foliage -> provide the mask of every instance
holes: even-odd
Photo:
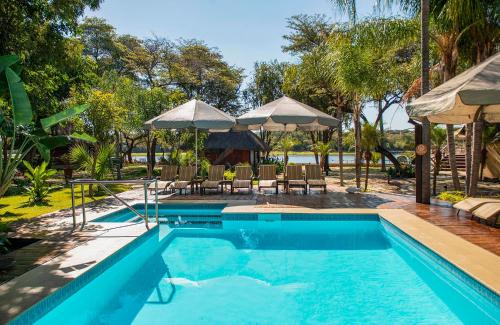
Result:
[[[229,180],[233,180],[235,176],[235,171],[233,171],[229,169],[228,169],[224,171],[224,179]]]
[[[381,154],[377,152],[372,152],[371,163],[374,164],[378,164],[381,160]]]
[[[6,223],[0,222],[0,254],[4,254],[8,252],[9,251],[9,247],[11,244],[7,237],[7,233],[13,230]]]
[[[464,198],[465,200],[465,196],[464,192],[460,191],[446,191],[439,193],[440,194],[436,197],[440,200],[442,200],[450,202],[454,204],[463,200]]]
[[[73,107],[38,121],[34,121],[34,113],[23,82],[19,76],[21,69],[18,56],[13,55],[0,56],[0,93],[6,92],[10,93],[10,109],[0,110],[0,148],[4,148],[4,153],[0,157],[0,198],[4,195],[10,185],[18,167],[30,151],[35,148],[45,161],[49,161],[51,149],[67,145],[70,137],[91,141],[95,140],[84,134],[73,133],[69,136],[50,136],[51,128],[84,112],[89,106],[83,105]]]
[[[114,144],[101,144],[97,145],[90,151],[84,144],[75,144],[70,150],[70,161],[76,165],[78,169],[82,170],[92,178],[99,180],[105,179],[112,171],[112,166],[111,159],[113,156],[115,149]]]
[[[283,173],[284,171],[284,167],[285,165],[283,160],[278,157],[274,157],[270,156],[271,157],[263,158],[262,157],[261,164],[267,164],[276,165],[276,169],[278,174]]]
[[[415,176],[415,171],[414,167],[410,164],[406,165],[403,165],[400,171],[397,170],[393,167],[392,166],[387,169],[387,173],[390,178],[414,178]]]
[[[242,96],[245,103],[248,109],[262,106],[283,96],[282,86],[284,81],[285,71],[289,64],[279,62],[276,60],[268,62],[256,62],[254,66],[254,72],[247,88],[243,91]]]
[[[23,65],[22,78],[26,85],[26,89],[35,110],[37,118],[42,118],[61,111],[66,108],[65,103],[71,96],[72,89],[89,89],[95,78],[94,70],[95,66],[92,60],[82,55],[83,47],[81,43],[73,37],[76,31],[79,18],[88,9],[96,10],[99,6],[102,0],[52,1],[47,0],[27,1],[3,0],[0,9],[0,55],[17,53]],[[2,100],[8,102],[6,94],[0,94],[0,107]]]
[[[27,194],[29,197],[29,203],[34,204],[39,204],[45,202],[51,187],[48,180],[58,172],[53,169],[47,169],[48,165],[46,161],[43,162],[38,166],[34,168],[32,166],[29,162],[23,160],[23,163],[27,169],[25,176],[29,179],[31,184],[27,189]]]

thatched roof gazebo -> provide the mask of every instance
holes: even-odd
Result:
[[[213,133],[209,135],[205,142],[205,155],[212,164],[226,164],[235,165],[239,163],[250,163],[252,166],[259,162],[261,152],[265,152],[270,150],[269,146],[256,135],[250,131],[236,132],[232,131],[225,133]]]

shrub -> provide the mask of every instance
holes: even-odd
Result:
[[[229,180],[233,180],[235,176],[235,172],[230,170],[230,169],[224,171],[224,179]]]
[[[465,196],[464,192],[460,191],[445,191],[443,192],[442,192],[436,197],[440,200],[447,201],[453,203],[453,204],[463,200],[464,198],[465,200]]]
[[[4,254],[8,252],[9,250],[10,243],[7,237],[7,233],[13,230],[5,223],[1,222],[0,223],[0,254]]]
[[[387,174],[392,178],[411,178],[415,177],[415,171],[413,166],[411,165],[402,165],[401,170],[401,172],[399,172],[393,167],[389,167],[387,170]]]
[[[380,162],[381,158],[381,154],[377,152],[372,152],[371,161],[372,164],[376,164]]]
[[[267,157],[269,158],[264,158],[262,159],[261,164],[273,164],[277,166],[277,174],[283,173],[284,171],[284,161],[278,157]]]
[[[41,203],[45,201],[51,189],[48,179],[56,174],[56,170],[51,169],[47,169],[48,163],[44,161],[37,167],[33,168],[29,162],[23,160],[23,164],[27,167],[27,171],[25,175],[30,181],[30,185],[27,189],[27,193],[29,197],[29,203],[34,204]]]

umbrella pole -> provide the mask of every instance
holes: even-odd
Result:
[[[198,139],[197,134],[198,136],[197,128],[195,128],[195,165],[196,175],[198,175],[198,152],[197,148],[198,144]]]

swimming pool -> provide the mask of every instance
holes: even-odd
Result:
[[[214,203],[196,203],[192,204],[158,204],[158,214],[161,222],[181,222],[185,221],[196,222],[204,222],[219,220],[220,215],[226,204]],[[141,222],[142,218],[136,215],[134,212],[127,208],[124,208],[92,220],[92,222]],[[148,204],[148,213],[150,220],[154,220],[155,216],[155,206],[152,204]],[[131,206],[144,216],[144,204],[136,204]]]
[[[251,324],[396,323],[497,324],[500,317],[500,304],[498,296],[471,279],[376,215],[322,215],[317,217],[309,215],[280,215],[271,218],[250,214],[224,216],[220,228],[193,227],[172,229],[166,223],[155,228],[102,263],[23,314],[15,322],[27,321],[42,324],[102,324]]]

